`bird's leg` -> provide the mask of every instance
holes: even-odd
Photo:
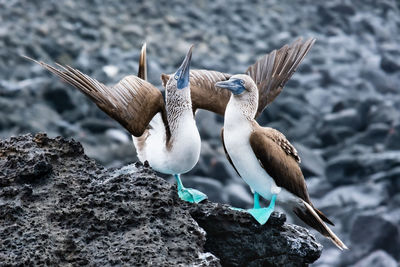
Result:
[[[254,194],[254,205],[253,209],[246,210],[262,225],[263,225],[267,222],[275,207],[275,203],[278,191],[281,191],[276,189],[277,190],[271,190],[272,194],[273,193],[269,206],[265,208],[261,208],[259,202],[259,195],[256,191]]]
[[[207,199],[207,195],[195,189],[189,188],[185,188],[183,185],[179,174],[175,174],[174,176],[176,180],[177,183],[178,195],[182,200],[192,203],[198,203],[206,199]]]
[[[259,198],[259,194],[256,192],[254,192],[254,205],[253,209],[258,209],[262,207],[260,207]]]

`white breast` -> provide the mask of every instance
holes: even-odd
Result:
[[[228,105],[225,113],[224,132],[224,140],[227,151],[234,165],[245,182],[256,192],[266,199],[270,200],[272,196],[271,191],[271,187],[277,187],[274,181],[261,166],[252,149],[249,140],[252,130],[251,122],[242,115],[239,109],[231,99]]]
[[[143,162],[147,160],[152,168],[162,173],[169,174],[181,174],[190,171],[198,161],[200,155],[201,139],[193,117],[192,113],[182,114],[179,120],[179,124],[176,131],[173,134],[173,145],[169,148],[166,147],[166,134],[164,125],[160,114],[157,114],[150,123],[151,127],[148,137],[142,151],[138,151],[139,159]],[[138,147],[136,142],[134,137],[135,147]]]

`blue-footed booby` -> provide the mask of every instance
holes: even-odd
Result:
[[[140,56],[138,77],[133,75],[127,76],[114,86],[108,87],[78,70],[71,67],[57,64],[58,69],[43,62],[34,61],[58,76],[64,81],[74,86],[86,95],[103,111],[122,125],[133,137],[139,160],[143,162],[147,161],[153,169],[162,173],[174,175],[177,183],[179,197],[187,202],[198,203],[208,198],[206,195],[197,190],[184,187],[180,178],[180,174],[190,171],[195,165],[199,158],[201,141],[192,110],[189,77],[191,59],[193,46],[191,47],[178,70],[169,79],[166,84],[166,95],[165,103],[161,92],[156,87],[146,81],[147,74],[146,63],[146,46],[144,45]]]
[[[296,52],[293,56],[293,49],[287,51],[284,56],[275,58],[263,66],[256,66],[249,70],[247,74],[239,74],[231,76],[229,80],[217,82],[215,86],[222,89],[228,89],[232,94],[226,107],[224,118],[224,126],[221,135],[227,158],[241,177],[250,187],[254,195],[254,208],[247,211],[261,224],[266,223],[274,209],[276,203],[289,208],[302,220],[328,238],[340,249],[347,249],[346,245],[340,240],[326,224],[334,225],[323,213],[313,206],[309,197],[305,180],[299,165],[301,160],[295,149],[281,132],[268,127],[261,127],[255,119],[260,110],[260,101],[267,101],[260,99],[260,87],[267,86],[266,95],[273,94],[272,98],[277,97],[276,88],[280,88],[278,94],[292,74],[294,70],[305,54]],[[270,202],[267,208],[261,208],[259,204],[259,195]],[[257,83],[257,76],[266,79],[264,85]]]

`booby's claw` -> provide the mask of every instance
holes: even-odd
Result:
[[[208,198],[205,194],[198,190],[190,188],[184,188],[180,190],[178,190],[178,194],[181,199],[188,202],[193,203],[199,203],[204,200]]]
[[[266,208],[250,209],[246,211],[251,214],[253,217],[253,218],[257,220],[257,221],[260,225],[264,225],[268,220],[270,216],[274,210],[274,208],[267,207],[269,208]]]

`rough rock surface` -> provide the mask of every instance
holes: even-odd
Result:
[[[181,201],[177,196],[175,186],[156,176],[151,169],[140,164],[129,165],[121,168],[106,169],[85,155],[79,143],[58,137],[53,139],[42,134],[13,137],[0,142],[0,263],[7,265],[84,265],[107,266],[113,265],[136,266],[178,266],[182,265],[213,266],[302,266],[315,261],[321,255],[322,247],[306,229],[285,223],[286,217],[279,213],[274,213],[266,225],[260,226],[246,213],[231,210],[228,206],[210,202],[194,205]]]

